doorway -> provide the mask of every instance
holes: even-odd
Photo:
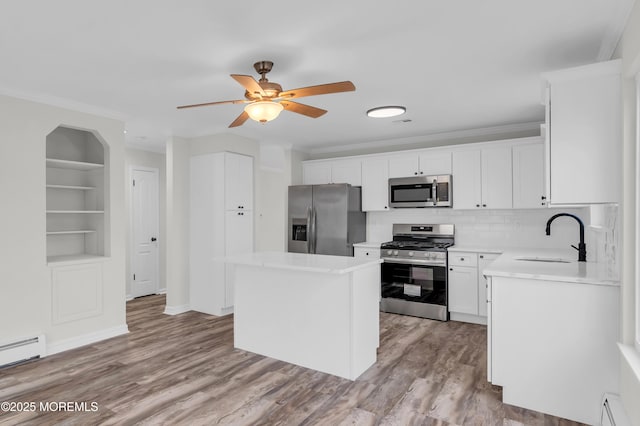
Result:
[[[159,169],[135,166],[131,166],[130,172],[131,180],[131,259],[130,294],[134,298],[158,293],[159,288],[159,243],[158,239],[159,231]]]

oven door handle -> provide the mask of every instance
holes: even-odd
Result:
[[[410,264],[422,266],[429,266],[446,267],[446,262],[435,262],[431,260],[411,259],[383,258],[384,263],[393,264],[393,263],[404,264]]]

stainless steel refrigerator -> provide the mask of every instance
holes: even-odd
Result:
[[[361,188],[352,186],[348,184],[328,184],[324,185],[301,185],[289,186],[288,195],[288,252],[334,255],[353,256],[353,244],[365,241],[366,237],[366,215],[361,210]]]

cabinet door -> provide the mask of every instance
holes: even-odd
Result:
[[[239,255],[253,252],[253,215],[251,211],[227,211],[225,219],[225,256]],[[234,267],[231,265],[225,265],[225,280],[224,287],[225,291],[224,302],[224,307],[231,307],[234,303]]]
[[[487,316],[488,312],[488,307],[487,303],[488,297],[488,287],[487,280],[483,274],[483,270],[499,256],[499,254],[493,253],[480,253],[478,256],[478,315],[483,316]]]
[[[361,160],[344,160],[342,161],[335,161],[331,163],[331,183],[345,183],[350,184],[353,186],[359,186],[362,184],[361,171]]]
[[[513,147],[512,151],[513,167],[513,208],[519,209],[530,208],[541,208],[546,206],[546,199],[544,195],[544,147],[543,143],[535,143],[537,144],[518,145]]]
[[[550,166],[551,204],[614,203],[620,201],[621,175],[620,171],[621,157],[621,89],[620,76],[615,74],[575,78],[576,80],[564,80],[552,83],[550,90],[550,120],[549,124],[550,138]]]
[[[449,311],[452,312],[478,315],[478,275],[476,267],[468,267],[450,266],[448,275],[449,305]]]
[[[419,166],[420,172],[425,175],[448,175],[452,173],[452,156],[450,151],[445,153],[424,153],[419,155]]]
[[[389,176],[388,165],[388,160],[385,158],[368,158],[362,161],[362,211],[388,211],[388,180]]]
[[[390,156],[388,160],[389,172],[389,178],[414,176],[419,174],[419,167],[418,165],[419,159],[417,154],[406,154],[402,155],[396,155]]]
[[[314,163],[303,163],[303,184],[308,185],[322,184],[326,184],[331,183],[331,163],[327,161],[328,162]]]
[[[230,153],[225,153],[225,207],[227,210],[240,209],[253,210],[253,157]]]
[[[493,148],[483,149],[481,153],[482,161],[482,207],[492,209],[501,209],[512,208],[512,158],[511,147]]]
[[[453,205],[453,209],[473,209],[481,207],[481,192],[482,188],[481,181],[481,154],[480,150],[471,150],[467,151],[458,151],[453,153],[453,177],[452,181]]]

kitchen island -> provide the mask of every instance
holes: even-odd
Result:
[[[376,351],[379,342],[380,259],[370,259],[297,253],[269,252],[260,252],[225,258],[225,263],[234,265],[235,304],[234,309],[234,347],[341,377],[354,380],[376,362]]]
[[[509,404],[589,424],[599,424],[600,404],[604,392],[618,393],[618,327],[619,285],[612,268],[605,264],[593,262],[578,262],[576,251],[522,250],[505,252],[481,272],[487,277],[488,323],[488,379],[492,383],[503,387],[503,402]]]

